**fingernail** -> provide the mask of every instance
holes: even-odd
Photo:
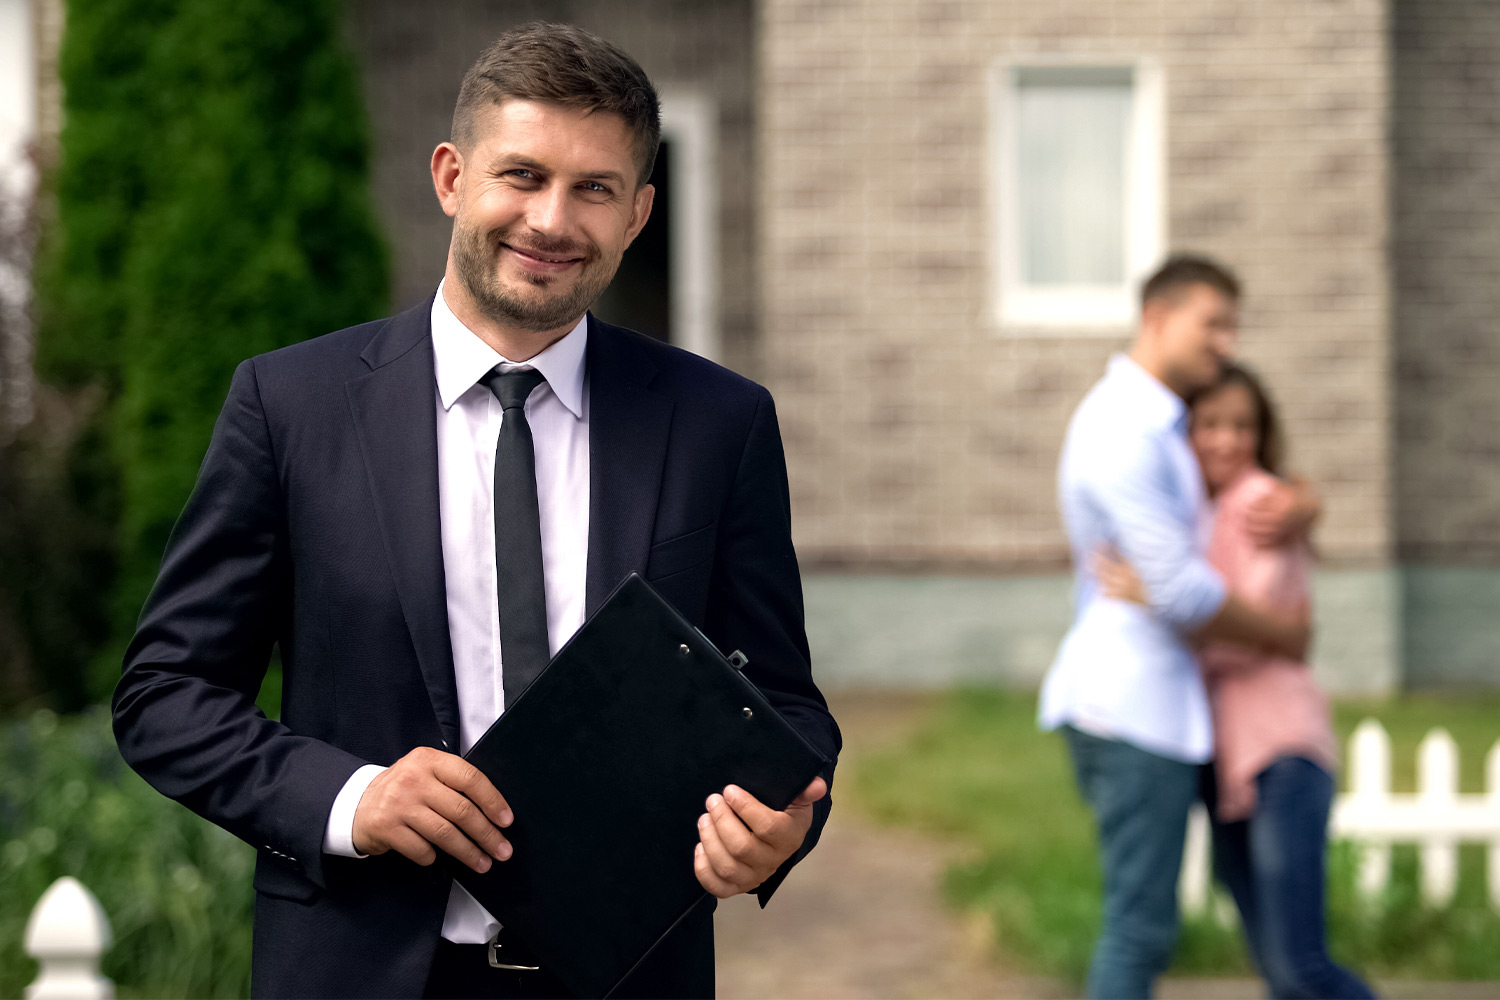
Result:
[[[710,809],[716,808],[724,801],[722,796],[716,793],[709,797],[708,802]]]
[[[513,847],[507,842],[502,841],[496,850],[496,857],[502,861],[506,860],[513,854]]]
[[[701,829],[706,829],[710,823],[710,819],[709,815],[705,813],[698,818],[698,827]]]
[[[513,821],[513,814],[509,809],[505,809],[500,813],[498,826],[504,827],[509,826]]]
[[[479,862],[478,871],[482,873],[488,872],[491,867],[491,863],[489,857],[481,857]]]
[[[704,852],[704,846],[700,841],[695,847],[695,856],[702,856]]]
[[[743,792],[738,786],[730,785],[724,791],[724,795],[725,799],[732,802],[738,799]]]

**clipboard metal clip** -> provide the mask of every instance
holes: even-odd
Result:
[[[502,946],[499,941],[500,935],[498,931],[487,944],[487,951],[488,963],[491,968],[516,971],[538,971],[540,967],[533,965],[512,964],[501,961]]]
[[[749,658],[740,650],[736,649],[726,657],[727,662],[737,671],[742,672],[749,662]],[[709,648],[717,651],[718,647],[702,632],[701,628],[694,627],[694,632],[708,644]],[[685,657],[689,655],[690,651],[689,647],[685,644],[680,647],[680,655]]]

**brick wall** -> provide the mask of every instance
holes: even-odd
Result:
[[[634,55],[660,90],[689,89],[707,94],[718,106],[719,231],[720,235],[719,326],[725,364],[754,374],[758,297],[753,239],[754,189],[753,179],[754,23],[751,0],[720,0],[690,5],[672,0],[639,0],[626,5],[603,0],[514,0],[504,3],[458,0],[443,3],[439,17],[430,5],[399,0],[358,0],[347,9],[351,37],[364,67],[364,86],[374,130],[374,191],[379,211],[392,241],[396,306],[406,307],[429,295],[442,276],[452,226],[433,195],[428,165],[433,148],[448,137],[451,114],[463,74],[489,42],[510,26],[534,18],[571,22],[601,34]]]
[[[1209,0],[1179,5],[1156,0],[1064,0],[1042,4],[1008,0],[761,0],[760,14],[760,239],[764,372],[777,396],[789,455],[799,550],[811,564],[1056,565],[1066,556],[1054,498],[1055,461],[1068,415],[1125,337],[1012,336],[994,329],[988,296],[990,259],[987,72],[996,57],[1071,51],[1158,59],[1167,74],[1169,246],[1211,252],[1236,268],[1247,283],[1242,353],[1264,372],[1285,413],[1295,468],[1320,482],[1328,508],[1319,543],[1337,561],[1379,561],[1389,548],[1389,314],[1387,277],[1386,22],[1382,0]]]
[[[1393,197],[1393,264],[1395,291],[1397,538],[1403,561],[1495,565],[1500,553],[1500,365],[1500,6],[1486,0],[1399,0],[1394,4]]]

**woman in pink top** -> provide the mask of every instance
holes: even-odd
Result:
[[[1324,856],[1337,759],[1327,702],[1304,662],[1217,641],[1199,650],[1215,730],[1215,762],[1204,773],[1204,795],[1213,816],[1215,872],[1236,899],[1251,952],[1274,997],[1362,998],[1374,996],[1367,985],[1327,957],[1324,922]],[[1306,612],[1310,598],[1311,550],[1305,539],[1269,548],[1255,542],[1249,525],[1252,505],[1276,487],[1281,455],[1279,427],[1267,394],[1249,371],[1231,364],[1218,385],[1192,402],[1191,440],[1216,510],[1208,557],[1232,591],[1248,603],[1269,611]],[[1142,599],[1141,585],[1128,566],[1103,560],[1102,577],[1111,596]]]

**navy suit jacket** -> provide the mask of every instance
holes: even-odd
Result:
[[[422,868],[392,853],[362,860],[325,856],[320,847],[333,799],[362,763],[391,764],[417,746],[457,748],[459,720],[440,542],[434,375],[429,303],[391,318],[364,324],[248,360],[238,367],[191,496],[173,532],[156,585],[143,611],[114,699],[114,727],[123,757],[156,788],[257,847],[253,992],[258,995],[417,996],[427,980],[450,885],[440,866]],[[811,677],[798,570],[791,540],[785,463],[771,397],[762,387],[695,356],[591,318],[586,358],[590,413],[590,507],[585,605],[592,613],[626,574],[638,571],[723,650],[742,649],[751,661],[745,673],[816,747],[833,761],[840,747],[839,731]],[[705,902],[628,985],[639,994],[702,995],[713,992],[711,902]],[[279,647],[285,677],[280,721],[269,720],[253,704],[274,645]],[[818,837],[830,803],[824,798],[802,850],[758,891],[763,902]]]

